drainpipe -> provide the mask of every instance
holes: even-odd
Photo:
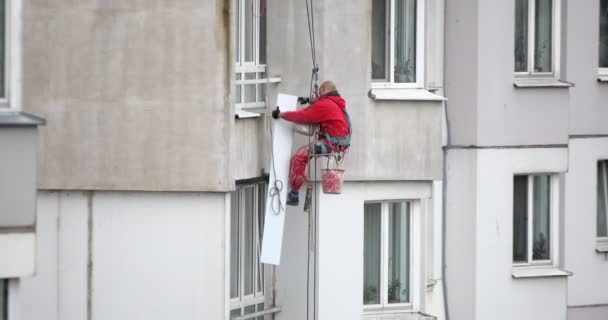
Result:
[[[451,144],[450,123],[448,113],[448,101],[444,101],[444,112],[446,127],[446,146],[444,146],[443,155],[443,173],[442,196],[442,274],[441,278],[443,289],[443,297],[445,320],[450,320],[448,298],[448,287],[446,279],[447,278],[446,249],[447,212],[447,198],[446,196],[448,187],[447,166],[447,156],[448,148]],[[443,3],[443,53],[443,66],[442,70],[443,74],[443,82],[444,96],[448,98],[448,88],[446,85],[446,67],[447,63],[446,46],[446,34],[447,30],[446,15],[446,2],[450,0],[445,0]]]

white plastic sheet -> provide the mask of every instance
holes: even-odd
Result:
[[[261,262],[268,264],[279,265],[281,255],[283,236],[287,194],[289,191],[289,181],[288,183],[291,156],[293,132],[293,123],[281,119],[274,121],[273,130],[272,148],[274,157],[274,162],[271,156],[269,185],[266,204],[264,229],[261,256]],[[297,96],[278,94],[277,104],[281,111],[295,111],[297,103]],[[278,194],[272,195],[277,191],[273,189],[277,180],[282,181],[282,190]]]

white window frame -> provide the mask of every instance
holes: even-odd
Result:
[[[363,305],[364,315],[369,316],[369,315],[390,314],[406,312],[418,312],[421,310],[420,306],[421,298],[420,294],[422,277],[421,258],[422,260],[421,250],[422,236],[421,205],[420,200],[404,200],[365,201],[366,204],[381,204],[381,255],[381,267],[382,273],[380,277],[380,304],[372,305]],[[388,240],[388,228],[389,204],[407,202],[410,206],[410,228],[409,232],[410,240],[410,255],[409,259],[410,273],[410,303],[388,304]]]
[[[527,229],[527,254],[528,252],[527,262],[513,262],[513,267],[518,268],[541,267],[541,268],[552,267],[557,268],[559,259],[559,239],[560,237],[559,230],[559,177],[556,173],[540,173],[536,174],[520,174],[527,176],[527,218],[528,222]],[[549,176],[550,178],[550,239],[550,260],[533,260],[533,248],[534,240],[533,235],[534,203],[533,186],[535,176]],[[514,214],[514,207],[511,214]],[[513,185],[513,192],[515,190]]]
[[[258,89],[258,85],[263,85],[272,82],[277,82],[276,79],[269,79],[267,71],[267,65],[260,63],[259,59],[260,53],[260,15],[259,8],[262,1],[267,7],[267,0],[251,0],[253,7],[252,11],[254,24],[253,55],[253,61],[245,62],[245,52],[244,48],[245,44],[245,14],[244,5],[246,0],[234,0],[240,4],[235,9],[239,20],[238,27],[241,30],[236,30],[235,37],[241,35],[237,41],[239,41],[238,53],[238,59],[235,63],[235,76],[240,75],[240,80],[235,80],[235,85],[240,87],[240,103],[235,102],[236,109],[266,108],[266,97],[261,97]],[[246,85],[252,84],[256,84],[255,97],[255,102],[244,103]],[[245,73],[255,73],[255,79],[244,80]],[[259,73],[265,73],[267,77],[261,77]]]
[[[608,68],[603,68],[599,67],[599,56],[598,58],[598,75],[604,77],[608,77]],[[608,0],[600,0],[600,7],[601,5],[601,1],[608,1]],[[599,35],[598,36],[599,38]],[[599,55],[599,52],[598,53]]]
[[[395,34],[394,28],[395,24],[395,1],[401,1],[399,0],[383,0],[391,3],[386,9],[390,10],[390,27],[386,31],[386,39],[389,39],[388,53],[389,69],[389,81],[375,80],[372,79],[371,88],[374,89],[385,89],[389,88],[400,89],[420,89],[424,88],[425,80],[425,13],[426,12],[425,7],[426,1],[422,0],[416,0],[416,67],[416,82],[412,83],[394,83],[395,54],[395,40],[393,35]]]
[[[20,103],[21,93],[20,89],[21,73],[21,27],[20,20],[22,9],[22,1],[18,0],[5,0],[5,12],[4,61],[0,62],[5,65],[4,80],[4,88],[5,96],[0,98],[0,112],[12,112],[20,110]]]
[[[607,224],[608,224],[608,164],[608,160],[604,159],[600,159],[596,162],[600,165],[604,166],[604,194],[605,212]],[[600,252],[608,252],[608,237],[600,237],[597,233],[597,224],[596,226],[596,250]],[[597,171],[595,176],[596,182],[596,186],[595,190],[597,190],[597,184],[600,183],[598,178],[599,174],[599,170],[598,165],[595,165]],[[595,203],[597,206],[598,199],[596,199]],[[596,207],[595,213],[597,214],[598,210]],[[596,194],[596,197],[599,197],[599,194]],[[596,224],[597,222],[597,216],[596,217]]]
[[[237,309],[241,309],[262,303],[266,305],[267,299],[266,295],[269,294],[265,284],[270,282],[266,278],[269,273],[262,269],[262,283],[259,284],[258,274],[260,265],[259,257],[261,250],[259,223],[260,216],[265,213],[259,210],[259,193],[265,189],[261,187],[266,182],[257,182],[255,183],[237,185],[236,195],[240,197],[237,205],[239,206],[239,238],[240,242],[239,247],[239,255],[240,259],[239,268],[239,297],[234,298],[230,298],[230,291],[228,294],[230,300],[229,305],[229,313]],[[244,218],[245,210],[240,204],[244,202],[246,189],[253,189],[254,199],[254,206],[253,211],[254,217],[253,222],[254,226],[254,248],[253,285],[253,294],[245,295],[243,281],[245,273],[245,269],[243,265],[244,258],[245,232]],[[257,291],[258,285],[263,291]],[[230,264],[227,271],[230,272]],[[230,251],[230,247],[226,250]]]
[[[514,72],[516,78],[529,78],[552,79],[560,79],[560,61],[561,57],[560,53],[561,43],[561,0],[552,0],[552,56],[552,72],[534,72],[535,52],[535,5],[537,0],[528,0],[528,71],[524,72]],[[515,63],[514,59],[513,66]]]

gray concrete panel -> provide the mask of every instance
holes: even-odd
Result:
[[[357,0],[353,1],[327,1],[315,3],[317,61],[321,67],[320,80],[331,79],[337,83],[338,89],[347,102],[347,109],[353,123],[352,146],[345,162],[345,180],[431,180],[441,178],[441,102],[398,101],[388,102],[371,100],[367,95],[371,85],[371,1]],[[302,95],[307,95],[312,64],[309,44],[305,9],[299,1],[279,1],[269,8],[269,40],[269,65],[272,74],[280,74],[282,79],[277,91]],[[305,143],[306,139],[297,138],[295,147]],[[433,75],[432,80],[436,86],[441,78]],[[427,64],[437,64],[434,60],[428,58]]]
[[[478,145],[492,146],[499,145],[558,144],[568,143],[568,122],[569,88],[514,88],[513,84],[514,74],[514,1],[483,1],[479,3],[478,60],[478,113],[477,117],[478,125]]]
[[[567,316],[567,320],[603,320],[608,319],[608,305],[590,305],[592,306],[568,307]]]
[[[478,23],[477,0],[464,0],[460,1],[446,1],[445,18],[445,93],[449,100],[446,102],[449,137],[451,144],[460,145],[473,145],[477,144],[478,76]]]
[[[37,131],[36,127],[0,127],[0,227],[16,227],[31,226],[35,224],[36,202],[36,161]]]
[[[589,1],[585,2],[569,0],[566,9],[568,23],[567,34],[567,63],[566,68],[568,76],[568,80],[576,83],[576,87],[571,89],[570,110],[570,128],[569,133],[574,135],[589,134],[608,134],[608,82],[599,83],[597,77],[599,61],[598,57],[599,53],[599,1]]]
[[[41,130],[41,155],[39,163],[39,187],[49,189],[162,190],[202,190],[219,191],[232,189],[233,181],[229,173],[230,153],[234,123],[230,100],[232,88],[232,69],[229,51],[229,1],[96,1],[44,1],[28,0],[24,2],[23,79],[23,99],[25,109],[47,118],[48,126]]]

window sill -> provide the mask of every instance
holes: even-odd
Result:
[[[369,97],[374,100],[392,100],[415,101],[444,101],[448,99],[438,95],[424,89],[413,89],[391,88],[372,88],[368,93]]]
[[[246,111],[242,109],[237,109],[235,113],[235,119],[241,119],[256,118],[261,117],[261,114],[259,113],[254,112]]]
[[[608,238],[597,238],[596,241],[596,251],[599,253],[608,253]]]
[[[608,75],[598,75],[597,80],[599,82],[608,82]]]
[[[436,320],[437,318],[433,316],[418,312],[407,311],[397,312],[385,312],[379,311],[375,312],[369,311],[364,311],[362,319],[365,320],[383,320],[387,319],[394,320]]]
[[[18,127],[37,126],[46,124],[46,120],[37,116],[23,112],[19,112],[12,110],[8,109],[0,112],[0,126],[14,127]]]
[[[571,272],[567,271],[554,267],[513,267],[512,272],[512,277],[516,279],[525,278],[532,278],[555,277],[562,277],[571,276],[572,274]]]
[[[553,78],[515,78],[513,85],[517,88],[568,88],[573,87],[576,85],[573,83]]]

